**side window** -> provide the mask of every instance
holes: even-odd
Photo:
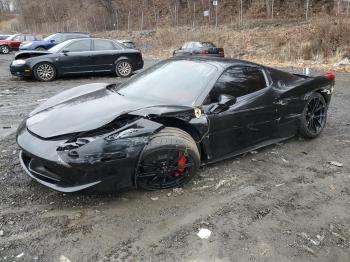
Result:
[[[266,81],[263,73],[260,69],[251,67],[233,67],[224,72],[221,76],[217,81],[212,90],[210,94],[210,99],[212,103],[217,102],[221,94],[229,95],[233,96],[237,98],[260,90],[266,87]]]
[[[19,35],[13,38],[15,39],[12,40],[17,41],[24,41],[24,36],[23,35]]]
[[[111,42],[113,41],[105,40],[96,39],[95,41],[94,39],[94,50],[97,51],[110,50],[114,50],[116,49],[113,43]]]
[[[59,43],[64,42],[66,40],[64,36],[60,34],[58,34],[54,36],[55,37],[51,39],[54,40],[56,44]]]
[[[27,35],[26,37],[26,41],[34,41],[35,39],[35,37],[31,35]]]
[[[90,40],[82,40],[74,42],[64,49],[69,51],[70,52],[79,52],[90,51],[91,49],[90,44]]]

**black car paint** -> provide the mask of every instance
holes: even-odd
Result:
[[[48,51],[25,51],[17,53],[14,60],[21,59],[26,59],[26,64],[18,66],[10,64],[10,70],[13,75],[28,77],[33,76],[33,70],[36,65],[45,62],[53,64],[57,71],[57,76],[90,74],[109,73],[115,73],[115,64],[122,59],[126,59],[130,61],[134,71],[142,69],[144,64],[140,51],[132,49],[127,49],[115,43],[111,40],[119,49],[99,51],[95,51],[93,42],[96,39],[93,38],[89,39],[77,39],[71,41],[90,41],[90,51],[74,52],[65,53],[61,50],[55,53]]]
[[[287,139],[297,134],[301,114],[308,98],[314,92],[321,92],[328,105],[335,82],[323,77],[291,77],[287,79],[291,74],[244,61],[224,59],[194,58],[181,58],[211,63],[219,69],[217,75],[191,107],[167,105],[151,104],[146,101],[131,101],[117,94],[112,94],[110,84],[92,84],[88,86],[81,86],[64,92],[50,99],[31,113],[28,119],[19,127],[17,141],[22,150],[21,160],[24,168],[31,177],[52,188],[60,191],[71,192],[94,186],[106,189],[115,184],[120,188],[135,186],[135,171],[142,149],[148,142],[151,136],[166,126],[178,127],[191,135],[200,149],[202,165],[208,164]],[[211,88],[224,70],[237,65],[259,67],[266,75],[266,88],[237,100],[235,104],[218,112],[214,113],[209,105],[202,105]],[[92,139],[84,145],[76,145],[78,137]],[[30,170],[29,161],[37,162],[36,171]],[[52,179],[52,175],[58,175],[59,181]],[[63,144],[69,146],[63,150],[59,151]],[[115,140],[107,138],[121,136]],[[71,142],[76,148],[69,148]]]

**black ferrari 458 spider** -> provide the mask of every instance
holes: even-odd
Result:
[[[181,186],[193,178],[200,166],[227,158],[299,135],[308,138],[315,138],[321,133],[326,124],[327,112],[335,82],[335,76],[330,73],[316,77],[293,74],[244,61],[216,58],[199,58],[192,57],[165,60],[136,75],[121,85],[109,84],[91,84],[76,87],[61,93],[48,100],[32,112],[19,127],[17,141],[21,149],[20,158],[21,163],[28,175],[40,183],[59,191],[71,192],[93,187],[98,190],[115,188],[136,187],[151,190],[169,188]]]

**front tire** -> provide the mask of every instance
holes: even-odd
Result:
[[[189,182],[197,173],[200,163],[200,154],[197,145],[191,136],[182,130],[177,128],[166,127],[158,133],[153,136],[145,147],[140,158],[135,177],[137,186],[146,190],[155,190],[180,187]]]
[[[8,46],[4,45],[5,46],[1,46],[1,53],[5,54],[9,54],[11,50]]]
[[[299,132],[300,136],[307,138],[315,138],[320,135],[324,128],[327,120],[327,111],[328,107],[326,102],[324,98],[321,94],[317,93],[313,93],[309,98],[303,111],[300,125]]]
[[[117,76],[125,78],[131,76],[133,72],[133,68],[131,62],[127,60],[121,60],[116,63],[116,72]]]
[[[35,66],[33,71],[35,77],[38,81],[47,82],[54,80],[56,77],[57,71],[56,73],[56,68],[50,63],[49,63],[43,62],[45,63],[41,63]]]

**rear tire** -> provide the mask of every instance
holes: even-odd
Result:
[[[115,68],[117,76],[125,78],[131,76],[133,72],[133,69],[132,65],[129,60],[123,59],[125,60],[121,60],[116,63],[116,68]]]
[[[191,136],[183,130],[176,128],[166,127],[158,133],[153,136],[142,151],[135,178],[137,186],[146,190],[155,190],[180,187],[189,182],[196,174],[200,165],[200,154],[197,145]]]
[[[324,98],[321,94],[317,93],[313,93],[309,98],[303,111],[300,125],[299,132],[300,136],[306,138],[315,138],[320,135],[324,128],[327,120],[327,104]]]
[[[54,80],[56,77],[57,71],[56,73],[56,68],[51,63],[43,62],[44,63],[40,63],[34,67],[34,70],[33,70],[35,78],[39,81],[44,82],[48,82]]]
[[[1,46],[1,53],[5,54],[9,54],[11,51],[11,50],[8,46],[4,45],[5,46]]]

